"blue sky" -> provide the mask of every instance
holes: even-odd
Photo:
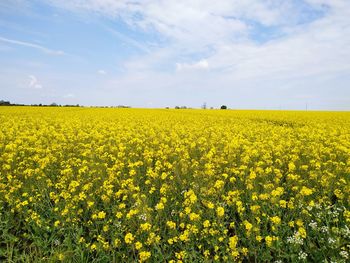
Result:
[[[314,110],[350,110],[350,1],[346,0],[248,0],[244,1],[224,0],[181,0],[175,1],[151,0],[0,0],[0,99],[21,103],[48,103],[94,105],[129,105],[135,107],[173,107],[177,105],[200,107],[205,101],[209,107],[218,107],[223,104],[240,109],[305,109],[305,105]]]

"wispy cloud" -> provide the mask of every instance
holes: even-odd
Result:
[[[36,89],[42,89],[43,87],[41,83],[40,84],[36,76],[32,75],[27,76],[29,77],[29,85],[27,85],[31,88]]]
[[[116,30],[108,27],[105,27],[105,29],[117,37],[125,43],[134,47],[144,52],[149,53],[150,53],[150,51],[145,45],[145,44],[139,42],[130,37],[129,37],[124,34],[123,34]]]
[[[16,45],[32,48],[39,50],[47,54],[54,55],[62,55],[66,54],[62,51],[60,50],[55,50],[39,45],[34,43],[21,41],[17,40],[0,37],[0,41],[11,44]]]

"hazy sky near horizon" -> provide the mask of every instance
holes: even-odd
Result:
[[[309,109],[320,110],[350,110],[350,0],[246,0],[242,1],[226,0],[173,0],[0,0],[0,99],[18,103],[48,103],[94,105],[129,105],[135,107],[170,107],[185,105],[191,107],[200,107],[205,101],[208,107],[218,107],[223,104],[231,108],[274,109],[305,109],[307,103]]]

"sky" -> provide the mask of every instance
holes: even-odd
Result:
[[[159,108],[181,106],[199,108],[204,104],[216,108],[225,105],[234,109],[266,109],[313,110],[350,110],[350,0],[218,0],[58,0],[0,0],[0,100],[29,104],[44,103],[72,104],[106,106],[126,105],[134,107]]]

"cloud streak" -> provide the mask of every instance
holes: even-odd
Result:
[[[150,50],[143,44],[129,37],[124,34],[123,34],[116,30],[108,27],[105,27],[105,29],[109,32],[114,35],[125,43],[134,47],[146,53],[150,53]]]
[[[16,45],[27,47],[39,50],[47,54],[54,55],[62,55],[66,54],[64,52],[60,50],[56,50],[50,49],[46,47],[36,44],[28,42],[21,41],[12,39],[5,38],[0,36],[0,41],[3,42],[11,44]]]

